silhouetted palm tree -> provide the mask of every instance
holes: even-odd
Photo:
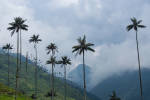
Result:
[[[55,53],[58,52],[58,49],[56,45],[54,44],[56,43],[50,43],[46,48],[47,52],[48,50],[47,54],[53,53],[51,54],[54,58]],[[53,63],[52,66],[52,72],[51,79],[51,83],[52,87],[51,85],[52,89],[52,94],[51,99],[53,100],[54,96],[54,93],[53,95],[54,91],[53,92],[54,88],[54,77],[53,73],[54,75],[53,71],[54,73],[53,67]]]
[[[139,72],[140,86],[140,88],[141,100],[143,100],[143,94],[142,81],[141,70],[140,59],[139,50],[138,37],[138,28],[145,28],[146,26],[139,24],[143,21],[141,20],[137,21],[137,19],[133,17],[132,19],[131,17],[132,24],[131,24],[126,27],[127,31],[131,31],[129,30],[134,29],[136,33],[136,37],[137,51],[138,58]]]
[[[10,85],[9,81],[10,83],[9,78],[10,66],[9,68],[10,60],[10,54],[9,54],[11,49],[13,49],[13,45],[7,44],[5,46],[4,45],[2,49],[6,50],[7,51],[8,59],[8,86]]]
[[[37,67],[37,61],[38,57],[37,56],[37,44],[43,40],[39,39],[39,35],[33,35],[29,40],[30,43],[34,43],[35,55],[36,53],[35,62],[35,95],[37,98],[37,69],[38,65]]]
[[[54,100],[54,92],[55,94],[54,87],[54,70],[55,64],[58,64],[58,61],[56,61],[56,57],[55,56],[51,56],[50,59],[45,63],[48,64],[52,64],[52,79],[51,77],[52,85],[52,94],[51,99]]]
[[[83,54],[83,73],[84,87],[84,100],[86,100],[86,82],[85,78],[86,80],[85,75],[85,63],[84,59],[85,51],[90,51],[95,52],[95,50],[90,47],[95,45],[91,43],[86,43],[86,37],[84,34],[83,40],[81,37],[77,39],[77,40],[79,44],[77,45],[72,47],[73,51],[72,50],[73,54],[75,51],[77,56],[79,53],[79,55]]]
[[[122,100],[118,97],[117,96],[115,91],[114,90],[111,96],[110,95],[110,100]]]
[[[8,24],[11,26],[7,28],[10,32],[11,30],[11,36],[13,36],[16,31],[17,35],[17,61],[16,76],[16,84],[15,89],[17,92],[18,86],[18,79],[19,75],[18,77],[19,72],[18,74],[19,71],[19,33],[21,38],[21,30],[27,31],[28,29],[27,30],[28,26],[25,24],[23,24],[27,21],[25,20],[24,20],[20,17],[16,17],[15,19],[14,17],[14,22]],[[21,52],[20,53],[20,66],[21,64]],[[16,92],[17,93],[16,91],[15,94],[15,100],[16,100],[17,96]],[[20,50],[21,51],[21,48]]]
[[[47,46],[46,49],[48,51],[47,54],[53,53],[52,54],[53,57],[57,51],[58,53],[58,49],[56,45],[54,44],[56,43],[49,43],[51,44]]]
[[[60,65],[61,63],[64,68],[64,75],[65,87],[64,85],[65,89],[65,95],[64,98],[65,96],[64,100],[66,100],[66,88],[67,90],[66,83],[66,67],[68,64],[71,65],[71,61],[67,56],[63,56],[65,57],[62,57],[60,61],[58,62]]]

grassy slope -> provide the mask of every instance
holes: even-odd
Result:
[[[22,91],[26,94],[24,95],[31,96],[34,92],[34,69],[35,67],[31,64],[28,65],[28,70],[26,73],[25,67],[25,63],[22,63],[22,68],[20,74],[19,87],[19,91]],[[39,91],[38,96],[39,100],[46,100],[50,99],[50,97],[48,98],[45,97],[45,95],[49,90],[50,92],[50,86],[51,86],[49,81],[50,77],[48,73],[41,68],[39,68],[38,71],[38,89]],[[0,82],[6,84],[7,84],[7,56],[3,54],[0,54]],[[67,85],[67,96],[68,96],[67,100],[82,100],[83,96],[81,95],[83,95],[81,90],[75,87],[70,86],[72,85]],[[55,100],[62,100],[63,98],[64,90],[63,81],[61,79],[57,78],[55,78],[55,87],[57,95],[55,98]],[[16,58],[12,57],[11,56],[10,67],[11,71],[10,74],[11,78],[10,83],[12,88],[14,88],[15,84],[15,76],[16,62]],[[89,96],[87,100],[98,100],[97,98],[92,95]],[[8,100],[10,99],[5,99]],[[22,98],[21,100],[23,100]]]
[[[14,99],[14,95],[15,91],[11,88],[9,88],[6,86],[0,83],[0,100],[13,100]],[[32,99],[28,97],[23,95],[20,93],[18,93],[18,100],[30,100]]]

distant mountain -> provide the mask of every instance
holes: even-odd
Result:
[[[70,72],[69,72],[68,76],[71,77],[72,77],[72,81],[76,83],[77,84],[79,85],[77,86],[83,87],[83,65],[81,64],[80,63],[77,67]],[[88,90],[91,86],[90,83],[92,71],[90,67],[86,65],[85,66],[86,80]]]
[[[95,95],[99,97],[103,100],[109,100],[109,96],[112,92],[113,91],[115,90],[116,91],[118,96],[121,97],[121,100],[140,100],[140,94],[139,81],[138,72],[137,70],[135,71],[127,71],[123,73],[121,74],[123,75],[114,75],[106,79],[100,83],[90,91]],[[150,100],[150,69],[143,69],[142,72],[143,88],[143,92],[144,100]]]

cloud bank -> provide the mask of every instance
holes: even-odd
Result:
[[[96,51],[95,53],[87,53],[86,58],[86,64],[92,67],[93,71],[93,79],[91,84],[95,85],[99,82],[113,74],[118,74],[126,70],[137,70],[137,57],[136,48],[135,35],[134,31],[126,32],[125,28],[130,22],[130,18],[134,16],[138,19],[142,19],[147,28],[139,31],[140,52],[142,67],[149,67],[150,63],[149,61],[150,57],[150,51],[149,53],[150,45],[150,33],[149,35],[150,30],[149,26],[150,26],[149,20],[150,16],[149,12],[150,6],[150,2],[147,0],[85,0],[38,0],[1,0],[0,3],[0,35],[1,33],[0,42],[1,46],[10,41],[16,47],[16,36],[10,37],[10,32],[6,30],[9,22],[12,22],[14,17],[20,16],[27,20],[27,24],[29,25],[29,32],[23,32],[23,55],[28,51],[34,56],[33,45],[28,43],[29,38],[34,34],[39,34],[43,41],[39,45],[38,50],[39,54],[39,58],[45,66],[45,62],[48,58],[45,51],[45,47],[51,42],[55,42],[59,48],[59,52],[57,56],[67,55],[71,57],[73,62],[72,69],[76,68],[76,65],[82,63],[82,59],[80,56],[76,57],[72,54],[72,46],[76,44],[76,39],[84,34],[87,36],[88,41],[94,43]],[[12,51],[15,52],[16,50]],[[49,68],[49,66],[46,67]]]

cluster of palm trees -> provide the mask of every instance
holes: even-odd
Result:
[[[22,58],[21,60],[22,50],[22,36],[21,32],[24,31],[28,31],[28,25],[25,24],[26,20],[25,20],[20,17],[16,17],[12,23],[9,23],[9,27],[7,28],[10,32],[11,30],[11,36],[13,36],[15,32],[16,34],[17,32],[17,58],[16,75],[16,80],[15,91],[16,89],[15,96],[15,100],[17,99],[18,83],[19,73],[21,70],[21,66]],[[64,86],[65,88],[64,100],[66,100],[66,74],[66,69],[67,65],[71,65],[71,59],[66,56],[61,57],[61,60],[57,60],[55,55],[58,51],[58,48],[55,43],[51,43],[46,47],[47,53],[48,56],[49,54],[49,58],[46,63],[46,64],[50,64],[52,65],[51,68],[51,80],[50,78],[52,90],[50,90],[51,96],[51,100],[54,100],[54,96],[55,92],[54,87],[54,69],[56,64],[61,64],[62,67],[64,67],[64,80],[65,84]],[[96,52],[95,51],[95,50],[91,47],[95,45],[91,43],[87,43],[85,34],[82,39],[82,37],[79,37],[77,40],[78,44],[72,47],[72,52],[76,54],[77,55],[82,55],[83,57],[83,76],[84,96],[84,100],[86,100],[86,83],[85,63],[85,55],[86,51]],[[137,52],[138,58],[139,72],[140,86],[140,90],[141,100],[143,100],[142,80],[141,73],[141,69],[139,51],[138,34],[138,28],[145,28],[146,26],[139,24],[143,21],[141,20],[137,21],[137,19],[135,18],[131,18],[132,24],[127,26],[127,31],[129,31],[132,29],[134,29],[136,33]],[[37,81],[38,65],[37,63],[38,59],[38,55],[37,44],[43,40],[39,38],[39,35],[35,35],[35,33],[29,40],[29,42],[34,44],[35,54],[35,99],[37,96]],[[3,46],[3,49],[7,51],[8,59],[8,86],[10,85],[9,78],[10,69],[9,68],[9,63],[10,61],[9,54],[13,47],[11,44],[5,44],[7,45]],[[115,95],[115,94],[116,93],[112,94]],[[25,66],[27,67],[27,65]],[[27,68],[25,69],[27,70]]]
[[[22,58],[21,60],[22,50],[22,33],[21,35],[22,30],[24,31],[28,31],[28,25],[25,24],[26,20],[25,20],[20,17],[16,17],[12,23],[9,23],[9,27],[7,28],[10,32],[11,30],[11,36],[13,36],[15,32],[16,34],[17,32],[17,61],[16,72],[15,91],[16,89],[15,96],[15,100],[17,100],[17,96],[18,86],[19,73],[21,70],[21,66]],[[65,90],[64,95],[64,100],[66,100],[66,96],[67,92],[66,87],[67,89],[66,82],[67,74],[66,69],[67,65],[71,65],[71,59],[66,56],[61,57],[61,60],[56,60],[56,56],[55,55],[58,50],[57,45],[56,47],[55,43],[50,43],[46,48],[48,56],[49,54],[50,56],[48,60],[47,60],[46,64],[51,64],[52,72],[50,82],[51,80],[52,90],[50,90],[51,94],[51,100],[54,100],[54,96],[55,92],[54,87],[54,69],[56,64],[61,64],[62,67],[64,67],[64,82],[65,82],[64,86]],[[86,38],[85,34],[83,38],[81,38],[77,39],[79,44],[75,46],[72,47],[73,51],[72,52],[80,55],[83,54],[83,76],[84,84],[84,100],[86,100],[86,88],[85,71],[85,63],[84,59],[85,51],[90,51],[94,52],[94,49],[90,48],[95,44],[87,43],[86,42]],[[35,54],[35,92],[34,97],[36,100],[37,96],[37,78],[38,68],[37,70],[38,64],[37,66],[38,57],[37,44],[43,40],[39,38],[39,35],[35,35],[35,33],[31,38],[30,36],[29,42],[34,44]],[[7,45],[3,46],[3,49],[7,51],[8,57],[8,87],[10,83],[9,80],[9,72],[10,74],[9,65],[10,60],[9,57],[10,56],[9,54],[11,49],[13,49],[13,46],[10,44],[5,44]],[[26,72],[27,70],[27,62],[26,64]],[[26,61],[28,61],[27,58]]]

